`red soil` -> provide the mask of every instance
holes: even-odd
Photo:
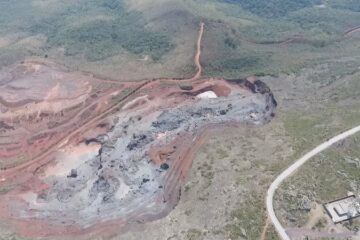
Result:
[[[0,195],[0,218],[6,219],[6,222],[16,227],[18,232],[25,236],[31,237],[38,236],[51,236],[58,235],[85,236],[84,233],[95,232],[104,235],[107,231],[112,232],[117,231],[122,223],[121,219],[117,221],[97,224],[85,230],[76,226],[66,227],[56,225],[37,219],[11,219],[12,210],[7,203],[18,201],[24,192],[30,191],[39,194],[48,187],[39,177],[39,171],[53,162],[57,150],[62,148],[68,144],[77,144],[86,140],[107,132],[108,128],[111,124],[107,119],[114,111],[136,111],[143,108],[150,107],[145,112],[151,112],[159,110],[158,107],[154,108],[151,104],[137,104],[143,101],[138,96],[146,94],[148,99],[155,103],[163,103],[158,106],[167,108],[183,104],[188,101],[191,101],[196,93],[210,89],[220,96],[226,96],[237,89],[241,89],[241,86],[222,80],[208,79],[210,80],[199,80],[194,83],[193,91],[182,91],[174,81],[170,81],[165,86],[164,82],[150,82],[143,85],[139,92],[134,92],[132,96],[107,108],[102,108],[103,112],[95,117],[91,113],[88,121],[74,130],[73,125],[67,124],[67,135],[64,141],[60,132],[55,135],[60,142],[50,147],[46,150],[38,157],[5,171],[3,170],[1,176],[6,180],[0,183],[0,187],[13,186],[19,186],[12,189],[10,194]],[[172,142],[167,145],[155,147],[149,150],[149,154],[154,164],[159,165],[165,160],[170,163],[171,167],[166,173],[165,179],[164,192],[163,196],[157,201],[162,202],[167,202],[168,209],[159,213],[157,217],[154,216],[144,217],[148,222],[152,218],[158,218],[167,214],[177,203],[181,194],[181,186],[187,175],[192,164],[192,160],[198,149],[208,137],[216,131],[222,132],[221,128],[230,126],[208,126],[197,133],[185,133],[181,134]],[[132,102],[125,110],[121,110],[120,106],[124,105],[123,101]],[[33,228],[27,228],[30,221]],[[80,121],[78,116],[74,121]],[[106,95],[102,98],[109,100]],[[126,220],[131,221],[131,216]],[[25,206],[17,206],[21,209]],[[189,95],[184,95],[185,92],[189,93]],[[21,171],[21,175],[17,174]]]
[[[156,214],[147,215],[140,213],[129,215],[127,219],[118,219],[99,223],[86,228],[75,225],[69,226],[63,226],[39,219],[14,217],[13,211],[20,209],[27,209],[27,203],[22,197],[24,193],[31,192],[39,194],[50,187],[40,177],[42,171],[52,164],[59,150],[70,144],[75,145],[102,134],[106,134],[112,124],[110,116],[123,111],[133,112],[141,109],[144,114],[150,114],[159,110],[179,106],[193,100],[196,95],[205,91],[213,91],[218,97],[224,97],[244,87],[221,79],[213,79],[197,80],[201,75],[202,70],[200,62],[201,42],[205,24],[201,23],[197,45],[197,52],[195,58],[195,64],[198,70],[194,77],[188,80],[193,84],[193,90],[189,91],[181,90],[177,84],[180,79],[156,79],[139,82],[123,82],[119,84],[110,80],[103,80],[95,78],[91,75],[78,73],[70,73],[51,63],[27,61],[23,64],[12,69],[14,79],[20,75],[23,82],[31,82],[36,85],[49,84],[36,93],[39,88],[12,88],[8,86],[1,86],[0,91],[7,91],[7,99],[3,98],[0,102],[0,110],[9,114],[0,116],[0,170],[1,174],[0,183],[0,189],[10,189],[7,193],[0,193],[0,219],[15,228],[17,232],[27,237],[50,236],[70,236],[77,239],[86,238],[90,236],[105,235],[123,230],[133,221],[139,221],[139,214],[146,222],[156,219],[169,213],[177,203],[181,195],[181,185],[186,178],[191,167],[192,161],[198,149],[211,134],[217,133],[222,134],[225,129],[239,126],[235,124],[219,125],[209,125],[194,133],[184,132],[167,145],[152,147],[148,152],[154,165],[160,165],[166,159],[171,166],[166,173],[163,195],[155,200],[159,202],[167,202],[164,209]],[[72,102],[81,97],[81,101],[76,104]],[[76,85],[71,84],[74,78],[78,81]],[[49,76],[57,76],[51,79],[48,83]],[[36,96],[35,100],[28,96]],[[18,204],[15,209],[13,202]],[[34,113],[33,108],[39,108]],[[12,117],[11,112],[17,113]]]

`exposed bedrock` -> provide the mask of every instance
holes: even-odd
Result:
[[[78,164],[65,166],[66,174],[47,174],[49,167],[44,167],[35,177],[39,179],[47,186],[40,190],[33,187],[26,187],[27,191],[21,193],[21,201],[13,195],[0,197],[0,201],[11,201],[10,205],[13,209],[14,218],[22,220],[32,219],[45,227],[49,225],[54,226],[58,229],[67,229],[68,234],[76,233],[80,229],[90,229],[108,222],[117,221],[122,222],[121,226],[158,219],[166,215],[175,207],[181,196],[181,185],[189,170],[196,150],[212,131],[219,126],[238,127],[250,125],[260,126],[269,122],[272,118],[277,104],[270,89],[261,81],[250,82],[246,80],[238,82],[219,80],[208,80],[190,91],[176,90],[178,95],[171,91],[166,95],[148,97],[140,96],[142,104],[134,109],[121,111],[112,117],[114,124],[108,133],[84,141],[84,149],[91,148],[94,154],[82,154]],[[215,88],[209,86],[222,86],[227,94],[204,94]],[[57,235],[51,227],[44,231],[39,235]]]

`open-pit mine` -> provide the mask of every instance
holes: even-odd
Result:
[[[89,74],[69,71],[49,61],[31,59],[0,70],[0,221],[21,235],[29,237],[54,237],[74,236],[78,238],[116,233],[126,230],[133,225],[140,224],[166,216],[177,204],[181,196],[183,184],[191,167],[195,153],[208,136],[223,128],[252,127],[268,123],[274,116],[276,102],[270,89],[261,81],[254,78],[234,80],[200,78],[201,64],[197,76],[191,79],[156,79],[133,82],[121,82],[101,79]],[[200,40],[197,47],[200,52]],[[194,58],[199,61],[200,55]]]

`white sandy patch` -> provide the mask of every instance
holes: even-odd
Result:
[[[118,190],[115,194],[115,197],[120,200],[124,199],[125,196],[129,193],[130,189],[131,188],[122,181],[121,182],[120,186]]]
[[[78,168],[81,164],[97,155],[99,150],[101,146],[100,144],[91,144],[87,145],[85,144],[81,144],[78,146],[69,146],[61,150],[56,160],[57,161],[56,165],[48,167],[45,171],[45,177],[54,176],[68,176],[72,169]]]
[[[157,139],[162,139],[166,137],[167,136],[167,132],[163,132],[165,133],[160,133],[157,135]]]
[[[118,91],[116,91],[110,94],[112,96],[116,96],[120,93],[119,89]]]
[[[55,86],[49,90],[45,97],[44,96],[44,100],[50,100],[55,99],[59,97],[60,85],[58,81]]]
[[[94,179],[92,179],[88,181],[87,180],[86,187],[79,192],[79,194],[77,194],[78,198],[79,198],[80,202],[85,202],[83,203],[87,202],[89,193],[90,192],[92,187],[93,187],[93,183],[97,180]]]
[[[149,95],[143,95],[145,96],[141,96],[134,99],[125,104],[122,108],[122,110],[127,110],[125,109],[131,108],[136,104],[137,104],[138,101],[144,101],[148,102],[149,101],[148,96]]]
[[[212,91],[206,91],[208,92],[204,92],[196,96],[197,97],[203,99],[217,98],[218,96]]]
[[[0,37],[0,48],[5,47],[6,47],[11,44],[11,40],[8,39],[3,37]]]
[[[42,204],[40,201],[40,204],[37,200],[38,198],[38,194],[35,193],[30,191],[31,192],[27,192],[21,195],[21,197],[24,201],[28,203],[30,208],[35,208]]]

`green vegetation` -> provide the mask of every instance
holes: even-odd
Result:
[[[269,17],[278,17],[283,16],[290,12],[294,11],[311,6],[316,4],[320,4],[322,2],[319,0],[222,0],[228,3],[236,4],[240,4],[242,8],[260,16]]]
[[[81,1],[77,7],[69,9],[65,9],[63,13],[41,21],[41,22],[31,27],[31,31],[35,33],[46,33],[48,40],[48,47],[59,46],[65,47],[65,55],[76,55],[82,53],[91,61],[95,61],[118,54],[123,49],[135,54],[150,54],[153,58],[157,60],[166,52],[170,50],[171,44],[167,36],[161,33],[156,33],[145,30],[140,13],[136,12],[126,12],[120,1],[106,1],[102,3],[98,1]],[[91,16],[100,13],[106,14],[107,17],[86,21],[79,25],[61,27],[65,22],[69,22],[79,16],[84,15]]]
[[[330,106],[324,106],[325,110],[312,113],[303,111],[297,112],[285,112],[282,120],[287,134],[292,140],[293,144],[294,156],[290,159],[296,159],[309,150],[323,141],[332,137],[350,126],[354,126],[359,123],[360,113],[358,109],[349,110],[338,108],[333,108]]]
[[[347,30],[360,24],[359,2],[354,0],[215,0],[211,1],[199,0],[180,1],[168,7],[155,1],[150,9],[147,1],[135,4],[138,8],[128,8],[129,4],[124,4],[124,0],[81,0],[74,2],[63,0],[52,2],[37,0],[30,0],[0,1],[0,34],[0,65],[6,65],[30,56],[48,57],[77,70],[89,71],[105,77],[129,79],[128,75],[134,75],[136,79],[157,76],[189,76],[194,72],[193,57],[198,22],[202,20],[206,23],[202,56],[202,62],[205,75],[237,78],[255,74],[261,75],[298,72],[302,68],[321,63],[325,59],[353,56],[360,44],[356,38],[345,40],[342,35]],[[135,74],[134,68],[139,70],[140,74]],[[150,76],[144,76],[140,73],[145,73]]]
[[[235,219],[235,222],[227,225],[225,229],[228,234],[229,238],[234,239],[260,239],[260,235],[259,226],[264,226],[264,219],[266,219],[266,214],[265,210],[263,206],[264,204],[262,200],[264,196],[250,196],[246,198],[246,201],[237,209],[232,211],[231,215],[231,219]]]
[[[8,193],[11,189],[11,187],[0,187],[0,195],[3,194],[4,194]]]
[[[173,48],[173,44],[170,39],[166,34],[159,32],[155,32],[145,29],[144,25],[144,21],[140,12],[126,10],[122,1],[114,0],[99,1],[95,0],[88,1],[82,0],[72,4],[66,4],[61,1],[57,4],[58,8],[48,13],[40,8],[33,6],[29,1],[17,0],[15,1],[4,1],[0,2],[1,15],[0,18],[0,32],[23,32],[31,36],[39,36],[41,35],[46,37],[46,44],[36,51],[28,54],[42,54],[48,52],[54,48],[64,48],[66,56],[84,55],[90,61],[98,61],[118,54],[124,51],[127,51],[133,54],[146,54],[151,56],[153,60],[158,60],[167,52]],[[0,51],[0,57],[4,55]],[[15,20],[13,15],[17,15]],[[24,18],[24,22],[19,21]]]
[[[192,83],[190,82],[185,82],[183,81],[179,83],[179,87],[181,90],[190,91],[193,89]]]
[[[275,197],[275,206],[282,217],[282,221],[288,224],[298,226],[303,226],[307,221],[309,217],[309,212],[304,206],[307,202],[321,204],[346,196],[348,191],[359,192],[358,183],[360,180],[360,151],[358,147],[360,142],[359,140],[360,134],[337,145],[316,157],[306,164],[292,177],[285,182]],[[323,221],[314,227],[320,228],[327,223]]]
[[[360,12],[360,2],[357,0],[349,0],[345,1],[341,0],[333,0],[329,1],[331,6],[335,8],[344,9],[356,12]]]
[[[215,8],[219,11],[211,16],[207,16],[209,22],[207,23],[202,61],[205,69],[204,73],[210,76],[216,75],[231,78],[245,77],[252,74],[263,75],[277,75],[281,73],[297,73],[302,69],[322,63],[326,59],[354,56],[354,51],[358,51],[359,42],[356,34],[350,38],[344,38],[343,33],[353,27],[360,25],[360,12],[344,8],[335,7],[334,1],[319,1],[313,0],[298,1],[292,0],[288,1],[276,0],[267,1],[263,0],[218,0],[218,1],[205,4],[207,9]],[[348,6],[347,1],[339,0],[343,5]]]
[[[351,26],[355,26],[359,24],[359,21],[351,18],[358,16],[358,13],[350,12],[349,11],[330,8],[313,8],[309,9],[306,9],[292,13],[286,19],[293,22],[299,26],[303,30],[309,34],[305,35],[317,35],[316,38],[322,37],[325,39],[333,40],[330,38],[342,38],[341,34],[347,29]]]
[[[232,59],[218,60],[213,62],[209,64],[208,68],[210,68],[214,71],[219,72],[225,72],[229,73],[233,71],[238,71],[243,69],[252,70],[256,69],[263,65],[264,64],[263,62],[264,60],[256,56],[248,56],[244,57],[241,57]]]
[[[132,92],[136,89],[133,87],[128,87],[123,89],[122,89],[120,93],[117,94],[112,96],[111,99],[114,104],[118,103],[120,102]]]
[[[326,225],[327,224],[327,220],[326,218],[322,218],[318,220],[318,221],[313,228],[314,229],[322,230]]]
[[[186,235],[187,240],[200,240],[204,239],[205,235],[204,237],[202,233],[200,230],[196,229],[189,229]]]

